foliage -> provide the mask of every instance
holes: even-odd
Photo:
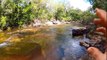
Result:
[[[92,20],[95,16],[94,13],[92,13],[90,9],[85,11],[81,11],[80,9],[69,8],[67,11],[64,7],[60,7],[56,10],[55,17],[56,19],[61,20],[74,21],[83,21],[88,22]]]
[[[66,15],[65,12],[64,7],[61,7],[57,8],[57,9],[55,13],[55,19],[58,20],[63,20],[64,15]]]
[[[81,14],[82,12],[82,11],[78,9],[70,9],[68,12],[71,17],[72,20],[82,20],[79,18],[83,16]]]
[[[0,0],[0,14],[1,12],[0,17],[0,29],[3,29],[4,30],[8,28],[9,27],[14,27],[12,28],[16,27],[20,27],[24,24],[29,25],[32,21],[33,20],[37,19],[42,20],[49,20],[53,19],[53,18],[57,20],[61,20],[72,21],[72,20],[77,21],[78,19],[78,21],[82,20],[86,21],[91,19],[91,16],[93,16],[93,13],[89,13],[91,12],[88,10],[85,12],[81,11],[81,10],[68,7],[65,6],[65,4],[56,4],[56,7],[51,9],[49,7],[45,7],[47,6],[47,3],[45,3],[49,0],[29,0],[31,1],[23,0]]]
[[[99,8],[103,9],[107,11],[107,0],[87,0],[93,5],[93,9],[98,8]]]
[[[0,28],[15,27],[22,26],[24,24],[30,24],[31,21],[35,18],[43,18],[40,16],[44,14],[43,13],[45,14],[46,10],[44,6],[42,8],[41,5],[41,0],[36,0],[34,3],[33,0],[28,2],[29,1],[23,0],[1,0],[3,1],[0,0],[1,2],[0,7],[0,11],[1,15],[0,13],[1,16],[0,21],[1,25],[0,23]],[[8,18],[7,19],[6,21],[4,17]],[[34,7],[38,7],[39,8],[34,8]],[[37,3],[36,5],[34,4]],[[45,16],[44,18],[46,18]]]
[[[90,24],[88,23],[93,21],[92,20],[97,16],[93,14],[88,10],[86,11],[84,11],[81,18],[84,25],[85,24]]]
[[[0,23],[1,27],[1,28],[5,27],[7,18],[6,16],[2,16],[1,19]]]

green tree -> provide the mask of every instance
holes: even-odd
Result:
[[[0,0],[1,4],[0,2],[0,13],[2,14],[0,14],[2,17],[0,17],[0,24],[1,22],[0,27],[8,28],[6,27],[18,27],[23,25],[24,24],[29,24],[33,19],[38,18],[44,18],[42,19],[47,18],[47,10],[44,4],[46,3],[43,3],[43,0],[33,0],[29,1],[23,0],[1,0],[3,1]],[[6,17],[6,20],[3,19],[3,18],[4,17]],[[4,22],[5,21],[5,24],[3,24]]]
[[[107,0],[87,0],[93,5],[93,9],[98,8],[99,8],[103,9],[107,11]]]
[[[92,20],[96,17],[94,13],[93,13],[89,10],[85,11],[84,11],[81,16],[81,21],[82,19],[83,24],[90,24],[88,23],[92,22]]]
[[[82,12],[81,10],[77,9],[70,9],[69,11],[69,15],[70,15],[72,20],[77,20],[75,21],[79,20],[80,20],[80,19]]]
[[[65,12],[64,7],[58,7],[55,13],[55,19],[58,20],[62,20],[64,16],[65,13],[64,10]]]
[[[84,12],[78,9],[74,9],[69,7],[69,8],[65,5],[67,4],[62,3],[56,4],[55,7],[51,8],[53,9],[51,11],[50,8],[46,7],[47,5],[47,1],[49,0],[28,0],[30,1],[26,0],[0,0],[0,28],[4,29],[10,27],[14,27],[12,28],[16,27],[20,27],[24,24],[25,24],[29,25],[32,21],[32,20],[36,19],[43,20],[48,20],[46,19],[51,20],[53,18],[55,18],[57,20],[68,20],[66,21],[70,20],[69,21],[73,20],[77,21],[78,19],[78,21],[82,20],[86,21],[90,20],[93,15],[93,14],[89,12],[91,11],[86,11]]]

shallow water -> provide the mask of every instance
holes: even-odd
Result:
[[[58,60],[91,60],[91,59],[88,55],[85,48],[80,46],[79,43],[79,42],[83,40],[88,41],[89,41],[87,38],[83,37],[78,37],[72,38],[72,30],[71,32],[72,29],[71,28],[73,27],[67,26],[63,28],[55,28],[56,32],[53,34],[56,34],[55,40],[58,42],[55,43],[57,46],[54,51],[54,52],[52,50],[53,53],[56,52],[56,56],[57,54],[59,58],[56,59]]]
[[[1,46],[0,47],[0,51],[1,49],[0,54],[1,52],[0,57],[1,55],[0,60],[92,60],[88,55],[85,48],[80,46],[79,43],[82,40],[88,41],[88,39],[82,36],[83,37],[78,37],[72,38],[72,27],[70,25],[66,25],[64,26],[55,26],[46,28],[42,28],[38,33],[26,34],[19,39],[21,39],[20,43],[19,41],[14,43],[15,42],[10,42],[6,44],[6,42],[4,46],[3,44],[5,43],[2,43],[0,45],[2,45],[3,45],[3,47]],[[7,46],[8,44],[10,45],[8,46]],[[5,45],[6,45],[6,47],[4,47]],[[18,59],[15,59],[16,58]]]

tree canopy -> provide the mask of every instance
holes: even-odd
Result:
[[[89,11],[91,10],[83,11],[79,10],[81,9],[76,9],[69,7],[64,6],[67,4],[56,4],[56,7],[54,7],[50,9],[50,7],[47,7],[47,4],[48,0],[28,0],[30,1],[26,0],[0,0],[0,29],[7,29],[7,27],[20,27],[24,24],[28,24],[27,25],[31,23],[32,21],[36,19],[43,20],[50,20],[54,18],[54,19],[58,20],[62,21],[60,20],[70,21],[75,20],[73,21],[82,20],[87,21],[91,19],[94,14]]]
[[[103,9],[107,11],[107,0],[87,0],[92,4],[93,8],[93,9],[98,8],[99,8]]]

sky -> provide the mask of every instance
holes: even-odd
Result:
[[[52,0],[54,1],[50,0],[52,6],[52,2],[54,4],[60,3],[64,3],[68,5],[70,7],[77,8],[83,11],[86,11],[90,6],[91,8],[91,5],[88,1],[84,0]]]
[[[74,6],[72,7],[80,9],[83,11],[87,10],[90,6],[91,8],[91,4],[85,0],[68,0],[70,4],[70,6]]]

